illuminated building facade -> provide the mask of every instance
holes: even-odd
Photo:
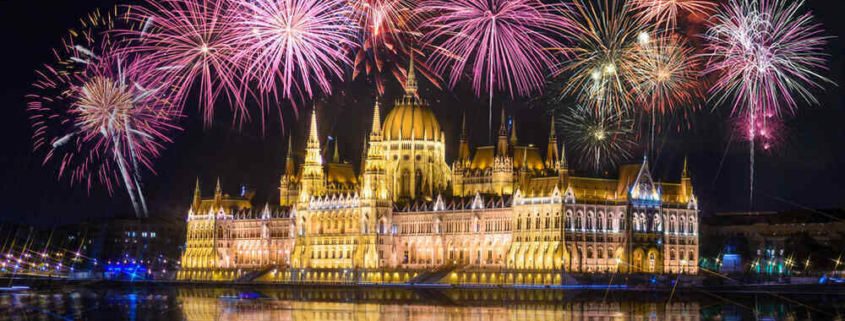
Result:
[[[471,154],[464,122],[457,159],[449,166],[445,159],[446,139],[432,110],[418,96],[412,61],[403,99],[398,99],[382,123],[378,103],[374,108],[372,128],[360,173],[356,174],[351,164],[340,162],[336,152],[331,162],[323,161],[317,128],[316,111],[312,113],[304,163],[296,167],[289,147],[286,169],[280,180],[280,206],[253,208],[250,194],[233,197],[222,194],[219,182],[213,199],[202,199],[198,186],[188,215],[187,242],[179,278],[187,279],[291,281],[350,280],[373,282],[423,282],[445,280],[453,282],[557,284],[562,280],[559,272],[598,273],[697,273],[698,243],[698,208],[685,163],[680,183],[654,183],[647,163],[620,166],[618,180],[572,176],[552,128],[545,158],[535,145],[520,145],[514,125],[508,131],[503,110],[497,145],[477,147]]]

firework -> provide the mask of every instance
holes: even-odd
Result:
[[[426,0],[421,3],[420,11],[432,15],[422,25],[431,30],[423,37],[423,41],[435,49],[428,61],[433,70],[439,74],[448,73],[449,87],[454,87],[466,70],[467,65],[471,66],[470,73],[475,94],[479,96],[483,88],[488,91],[490,102],[490,126],[492,134],[492,99],[494,90],[507,90],[513,98],[514,94],[523,96],[543,89],[546,69],[555,71],[558,60],[553,49],[560,50],[563,46],[559,39],[570,26],[569,21],[557,13],[566,10],[560,6],[545,5],[535,0]]]
[[[418,30],[420,22],[420,16],[413,11],[416,1],[410,0],[355,0],[349,2],[353,13],[353,19],[360,27],[358,38],[358,47],[355,55],[352,79],[356,79],[361,74],[372,75],[380,94],[384,94],[384,75],[391,74],[400,82],[404,84],[408,72],[399,61],[413,54],[412,45],[418,41],[421,34]],[[429,69],[425,62],[417,61],[415,68],[430,80],[435,86],[439,86],[439,79]]]
[[[574,25],[572,34],[575,44],[571,51],[575,56],[561,69],[561,74],[567,74],[569,78],[562,91],[563,96],[575,96],[579,103],[588,107],[607,110],[614,109],[619,113],[631,107],[634,100],[631,87],[633,75],[632,69],[637,57],[637,40],[645,30],[645,25],[637,22],[629,17],[627,4],[614,0],[607,0],[598,4],[576,2],[570,18]]]
[[[714,2],[706,0],[632,0],[630,9],[636,12],[636,17],[643,22],[654,22],[658,28],[673,29],[677,26],[677,19],[681,13],[705,17],[710,13],[714,11],[716,5]]]
[[[161,81],[171,82],[175,90],[172,99],[177,106],[182,107],[187,96],[197,87],[199,105],[206,123],[211,123],[213,115],[215,102],[222,94],[235,111],[236,116],[247,114],[244,103],[238,65],[234,60],[236,49],[229,19],[227,1],[221,0],[147,0],[147,7],[135,6],[128,17],[142,28],[119,31],[123,35],[128,35],[132,42],[124,49],[129,53],[143,54],[146,60],[153,65],[149,68],[153,76]]]
[[[238,9],[235,15],[233,31],[236,42],[240,44],[236,58],[244,62],[245,69],[248,73],[247,79],[256,79],[263,94],[269,93],[278,98],[280,90],[282,98],[313,98],[312,80],[325,93],[331,93],[330,79],[334,76],[340,78],[343,74],[343,66],[352,63],[343,49],[357,46],[351,40],[356,28],[351,20],[351,9],[340,0],[238,0],[235,5]]]
[[[744,115],[735,118],[731,120],[733,127],[736,131],[735,136],[740,137],[743,142],[754,145],[756,152],[769,153],[773,153],[783,147],[787,129],[782,119],[779,119],[770,114],[763,117],[757,117],[753,123]]]
[[[632,150],[636,145],[633,128],[633,121],[625,114],[614,109],[597,110],[583,105],[576,105],[565,111],[556,126],[562,130],[567,143],[578,156],[576,163],[580,166],[598,172],[608,168],[614,167],[621,163],[630,159]]]
[[[674,111],[678,107],[685,106],[694,107],[698,99],[702,97],[701,84],[698,79],[701,62],[699,57],[693,54],[693,49],[687,45],[684,39],[676,35],[660,36],[654,39],[644,33],[640,47],[636,52],[636,58],[631,66],[632,77],[631,82],[638,100],[646,112],[650,112],[663,114]]]
[[[809,88],[822,88],[821,82],[830,82],[818,73],[817,69],[823,69],[826,61],[823,48],[828,38],[822,35],[820,24],[814,22],[811,13],[798,14],[798,10],[803,5],[803,1],[757,0],[732,0],[719,11],[708,25],[708,30],[704,36],[708,53],[704,74],[716,74],[717,78],[710,90],[718,105],[732,99],[732,112],[749,122],[746,128],[754,128],[757,121],[764,117],[780,118],[785,110],[794,113],[797,106],[797,98],[809,103],[818,103]],[[754,139],[750,139],[751,187],[751,199],[753,199],[754,163]]]
[[[151,170],[152,162],[165,142],[171,142],[166,133],[177,128],[173,123],[179,114],[163,99],[162,88],[151,87],[147,66],[130,56],[118,54],[109,35],[98,30],[108,30],[114,26],[114,12],[104,16],[96,12],[88,16],[83,30],[72,30],[61,47],[54,51],[57,60],[55,64],[45,66],[39,71],[31,93],[26,96],[33,129],[34,150],[46,150],[44,164],[54,160],[59,163],[58,177],[70,176],[71,184],[84,183],[90,189],[93,183],[101,182],[112,194],[116,183],[124,184],[137,214],[146,216],[146,206],[140,186],[140,171],[142,166]]]

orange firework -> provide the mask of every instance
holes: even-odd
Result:
[[[715,11],[715,3],[711,1],[701,0],[631,0],[631,10],[636,12],[636,16],[641,20],[647,22],[655,22],[658,27],[663,27],[666,29],[674,29],[677,25],[677,19],[681,13],[704,16]]]

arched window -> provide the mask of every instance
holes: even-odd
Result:
[[[572,213],[568,211],[566,212],[565,223],[565,228],[567,229],[571,229],[572,227]]]
[[[587,258],[592,259],[593,257],[593,249],[590,247],[588,247],[587,250]]]
[[[583,221],[583,214],[582,212],[578,212],[575,221],[575,229],[581,229],[582,227]]]
[[[560,227],[560,216],[558,215],[555,216],[554,227],[555,229],[559,229]]]
[[[547,215],[545,219],[545,228],[548,229],[551,227],[551,220],[547,212]]]
[[[655,255],[654,253],[650,253],[649,256],[649,272],[654,272],[655,270]]]
[[[604,229],[604,215],[603,213],[599,213],[597,223],[597,228],[599,231],[603,231]]]
[[[695,234],[695,227],[693,222],[691,222],[693,221],[689,222],[688,232],[691,234]]]
[[[604,257],[604,253],[602,248],[598,248],[597,250],[597,254],[599,259],[603,259]]]
[[[521,230],[522,226],[522,220],[519,216],[517,219],[516,230]]]
[[[593,217],[593,213],[591,212],[589,212],[587,216],[586,227],[587,230],[592,230],[594,225],[593,222],[594,218]]]

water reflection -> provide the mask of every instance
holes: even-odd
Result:
[[[187,320],[191,321],[246,320],[250,321],[275,320],[319,321],[372,320],[450,321],[503,320],[537,321],[550,320],[678,320],[837,320],[838,311],[845,307],[841,296],[791,297],[788,301],[768,295],[750,295],[678,294],[670,301],[666,294],[647,292],[580,292],[576,291],[464,289],[426,290],[359,288],[283,288],[271,287],[251,289],[200,287],[174,287],[110,288],[77,287],[60,290],[0,294],[0,320]]]

